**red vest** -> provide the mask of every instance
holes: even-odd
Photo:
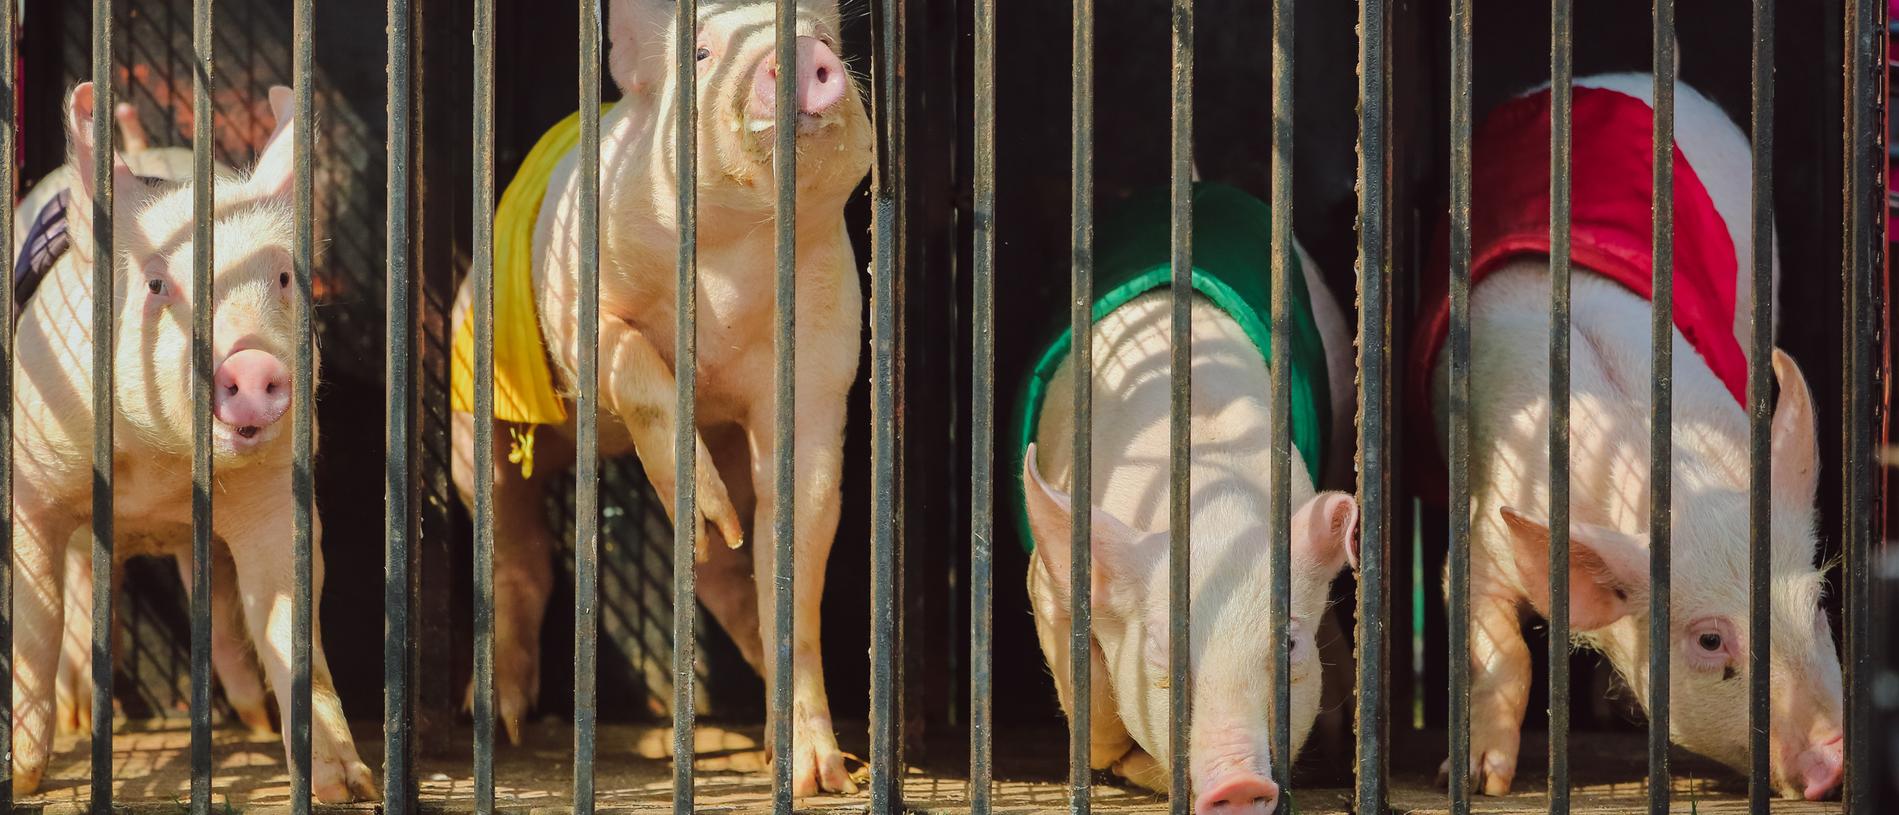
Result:
[[[1645,298],[1652,293],[1653,110],[1639,98],[1606,89],[1575,87],[1572,98],[1571,259],[1575,267],[1603,275]],[[1547,90],[1512,100],[1488,115],[1473,140],[1471,232],[1473,288],[1506,262],[1527,255],[1550,254],[1550,177],[1551,97]],[[1738,263],[1732,239],[1706,188],[1677,145],[1673,151],[1674,223],[1673,323],[1738,403],[1745,405],[1747,361],[1734,332]],[[1430,379],[1449,327],[1447,231],[1440,228],[1431,265],[1427,269],[1411,355],[1413,404],[1431,404]],[[1427,446],[1436,447],[1427,411],[1419,411]],[[1441,482],[1441,456],[1426,468]]]

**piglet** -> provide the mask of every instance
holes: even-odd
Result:
[[[1272,778],[1270,707],[1275,680],[1269,623],[1275,614],[1269,565],[1270,364],[1232,316],[1202,295],[1192,306],[1191,667],[1193,673],[1190,772],[1197,813],[1273,812],[1284,780]],[[1159,287],[1099,317],[1093,330],[1092,534],[1091,764],[1159,792],[1169,788],[1170,729],[1168,480],[1171,349],[1171,293]],[[1037,632],[1065,713],[1081,703],[1069,683],[1071,508],[1074,371],[1064,360],[1051,376],[1039,411],[1026,418],[1035,428],[1022,468],[1028,526],[1034,543],[1027,581]],[[1291,745],[1295,755],[1312,728],[1320,701],[1321,666],[1315,637],[1326,613],[1329,585],[1354,553],[1357,503],[1345,492],[1316,492],[1303,451],[1295,448],[1291,470]],[[1319,407],[1336,417],[1334,437],[1350,435],[1350,414],[1334,410],[1334,392],[1349,394],[1354,375],[1344,321],[1310,259],[1299,253],[1333,388],[1318,390]],[[1196,234],[1197,252],[1206,245],[1203,225]],[[1197,212],[1211,200],[1200,194]]]
[[[251,176],[218,178],[214,326],[214,532],[229,551],[246,630],[284,709],[291,684],[291,575],[288,567],[294,515],[289,411],[294,398],[289,360],[297,343],[292,261],[294,153],[289,88],[274,88],[270,98],[278,123]],[[93,87],[83,83],[67,99],[66,112],[72,169],[71,244],[46,275],[20,315],[15,366],[14,496],[15,636],[13,776],[18,794],[36,790],[47,768],[54,722],[66,547],[91,523],[92,353],[92,155],[105,124],[92,120]],[[192,399],[189,362],[193,263],[191,184],[142,181],[125,161],[114,157],[115,379],[115,540],[129,543],[121,557],[140,551],[177,556],[188,552],[190,509]],[[356,751],[331,681],[318,624],[312,631],[312,788],[321,802],[348,802],[375,797],[374,780]],[[320,544],[312,552],[317,597],[324,574]]]
[[[836,741],[820,660],[820,606],[825,568],[838,520],[847,402],[862,350],[862,294],[842,209],[871,167],[872,131],[854,78],[839,55],[840,23],[837,0],[798,3],[796,85],[797,238],[795,490],[775,496],[773,287],[776,113],[775,5],[767,0],[701,3],[698,20],[676,20],[669,0],[613,0],[609,5],[610,70],[624,96],[602,120],[599,355],[600,454],[611,457],[634,453],[669,514],[674,508],[676,225],[677,197],[673,31],[690,25],[698,43],[689,70],[698,82],[698,311],[696,496],[701,532],[697,596],[767,682],[766,700],[773,698],[764,642],[774,637],[773,510],[785,501],[794,509],[792,746],[792,785],[795,796],[856,790]],[[552,581],[553,538],[544,521],[542,489],[573,457],[572,398],[585,386],[578,377],[580,232],[575,150],[552,173],[535,233],[532,271],[541,333],[570,422],[539,429],[531,475],[508,460],[513,428],[498,428],[495,462],[496,708],[510,739],[518,743],[520,722],[539,690],[539,631]],[[464,503],[473,506],[473,417],[455,414],[453,477]],[[454,318],[459,326],[468,316],[470,289],[461,287]],[[746,523],[764,541],[743,553]]]
[[[1748,628],[1748,416],[1742,405],[1751,310],[1750,151],[1746,137],[1714,103],[1685,85],[1676,84],[1675,258],[1673,361],[1673,581],[1669,601],[1670,735],[1675,744],[1747,771]],[[1489,116],[1474,145],[1481,162],[1475,177],[1471,386],[1471,779],[1483,793],[1504,795],[1516,775],[1522,718],[1529,700],[1532,662],[1519,625],[1520,605],[1548,613],[1548,396],[1549,270],[1546,237],[1549,120],[1545,93],[1518,98]],[[1648,277],[1651,76],[1621,73],[1578,80],[1575,91],[1575,267],[1572,288],[1570,617],[1576,642],[1601,652],[1643,705],[1649,696],[1650,324]],[[1771,782],[1787,797],[1821,798],[1839,785],[1842,773],[1841,669],[1821,604],[1826,575],[1816,565],[1815,499],[1819,464],[1814,409],[1805,380],[1790,356],[1775,350],[1772,365],[1781,389],[1772,426]],[[1442,335],[1442,300],[1435,321],[1424,321],[1419,371],[1430,371],[1441,440],[1449,360],[1430,355]]]

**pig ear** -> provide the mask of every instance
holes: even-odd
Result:
[[[644,63],[653,62],[655,66],[670,64],[670,60],[657,59],[667,47],[667,37],[677,6],[670,0],[611,0],[607,28],[609,43],[609,71],[625,95],[637,95],[646,88]]]
[[[1035,541],[1035,556],[1044,563],[1059,595],[1065,598],[1069,595],[1072,543],[1072,502],[1068,494],[1048,484],[1042,477],[1037,466],[1036,446],[1031,443],[1025,456],[1023,476],[1031,531]],[[1107,599],[1106,592],[1124,555],[1139,537],[1139,533],[1098,506],[1090,511],[1094,597],[1099,601]]]
[[[1809,503],[1817,496],[1818,456],[1814,413],[1807,384],[1799,368],[1792,358],[1778,348],[1773,351],[1773,367],[1780,386],[1780,393],[1771,427],[1771,478],[1774,491],[1796,496]]]
[[[1295,573],[1309,575],[1327,582],[1335,576],[1348,560],[1355,568],[1358,562],[1357,541],[1358,505],[1351,495],[1341,492],[1324,492],[1316,495],[1294,514],[1292,540]]]
[[[287,201],[291,198],[295,178],[294,97],[291,87],[275,86],[269,90],[269,101],[276,124],[263,149],[246,187],[248,194],[258,198],[276,198]]]
[[[1571,624],[1578,630],[1600,629],[1646,605],[1649,586],[1647,571],[1648,550],[1644,539],[1590,524],[1572,524],[1569,561]],[[1549,530],[1545,522],[1527,517],[1506,506],[1499,511],[1510,533],[1520,573],[1528,583],[1532,595],[1541,597],[1541,609],[1548,611],[1548,586]]]
[[[67,129],[71,155],[70,160],[87,200],[92,200],[96,195],[94,172],[94,152],[97,138],[103,133],[108,141],[108,149],[112,154],[115,198],[124,199],[135,193],[138,181],[121,155],[110,149],[110,127],[94,120],[95,89],[91,82],[76,86],[69,97],[67,108]]]

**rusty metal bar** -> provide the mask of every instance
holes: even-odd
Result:
[[[579,50],[578,88],[580,133],[576,176],[579,223],[578,386],[576,390],[575,538],[575,630],[573,806],[575,815],[592,815],[595,807],[595,765],[597,742],[597,677],[599,632],[600,472],[599,434],[600,164],[601,124],[600,82],[602,17],[599,0],[578,0]]]
[[[1358,812],[1384,812],[1387,806],[1389,754],[1388,734],[1387,653],[1389,630],[1389,541],[1387,485],[1387,401],[1393,376],[1387,318],[1392,269],[1388,253],[1389,227],[1389,130],[1388,7],[1385,0],[1361,0],[1359,6],[1358,91],[1359,95],[1358,236],[1357,254],[1359,299],[1357,362],[1359,370],[1357,448],[1359,460],[1360,549],[1356,622],[1357,650],[1355,716],[1355,804]]]
[[[1550,539],[1548,557],[1550,602],[1548,607],[1549,715],[1549,815],[1567,815],[1570,805],[1569,747],[1571,680],[1569,665],[1571,635],[1569,607],[1570,483],[1571,184],[1572,180],[1573,0],[1552,0],[1551,55],[1550,239],[1551,315],[1549,334],[1549,521]]]
[[[1674,328],[1672,316],[1673,254],[1673,181],[1675,50],[1674,0],[1655,0],[1652,20],[1653,82],[1653,172],[1652,333],[1649,500],[1650,562],[1648,698],[1649,806],[1652,815],[1667,815],[1670,796],[1669,745],[1669,699],[1671,643],[1670,614],[1672,547],[1672,371]]]
[[[495,729],[494,649],[495,628],[494,559],[494,345],[494,215],[495,211],[494,54],[495,0],[474,0],[473,153],[472,210],[475,343],[474,444],[474,644],[473,745],[474,807],[477,815],[492,815],[495,806],[494,755]]]
[[[1752,815],[1767,815],[1774,792],[1770,758],[1771,604],[1771,423],[1773,387],[1770,362],[1773,349],[1774,170],[1775,50],[1775,0],[1753,0],[1752,11],[1753,34],[1751,91],[1752,181],[1751,187],[1752,299],[1750,346],[1748,355],[1749,471],[1749,621],[1747,633],[1749,690],[1748,721],[1749,778],[1748,805]]]
[[[775,218],[774,349],[774,404],[773,603],[774,637],[772,642],[770,728],[773,738],[773,811],[779,815],[791,815],[793,804],[791,768],[793,751],[792,687],[794,668],[795,607],[796,421],[796,257],[797,95],[794,82],[797,74],[797,3],[793,0],[776,0],[776,81],[774,162],[776,190]]]
[[[696,495],[697,476],[696,387],[697,359],[697,139],[696,26],[674,26],[673,58],[676,95],[674,121],[677,241],[675,313],[675,475],[673,561],[673,808],[675,815],[691,815],[694,811],[696,615],[696,538],[699,528]],[[697,0],[676,0],[676,20],[697,20]]]
[[[1272,404],[1270,427],[1270,545],[1269,549],[1273,678],[1271,750],[1274,776],[1288,800],[1291,796],[1291,658],[1290,625],[1292,604],[1291,557],[1291,338],[1289,308],[1290,276],[1302,273],[1296,259],[1292,231],[1294,156],[1294,50],[1295,26],[1293,0],[1274,0],[1272,7],[1272,120],[1270,201],[1273,214],[1269,239],[1273,265],[1271,293],[1271,346],[1278,354],[1270,367]]]
[[[414,274],[412,248],[416,236],[412,204],[416,75],[414,55],[417,11],[410,0],[388,0],[387,169],[385,220],[386,287],[385,368],[388,384],[385,397],[384,534],[383,638],[384,712],[383,808],[385,815],[411,815],[415,811],[413,679],[411,655],[415,638],[411,612],[415,603],[413,555],[418,538],[415,465],[417,355],[416,294],[419,282]]]
[[[969,796],[972,815],[989,815],[992,807],[993,779],[994,605],[994,556],[995,360],[995,96],[996,22],[998,0],[973,0],[974,66],[972,335],[974,339],[971,387],[971,532],[970,769]]]
[[[212,504],[213,461],[212,438],[213,365],[212,361],[215,187],[212,98],[214,74],[213,0],[195,0],[193,7],[194,90],[193,95],[193,261],[191,295],[191,364],[193,461],[190,620],[190,814],[210,815],[212,760],[211,750]]]
[[[1191,615],[1191,453],[1193,210],[1193,144],[1194,0],[1174,0],[1172,5],[1171,209],[1171,314],[1169,504],[1169,706],[1171,721],[1169,745],[1170,809],[1176,815],[1189,815],[1193,801],[1189,754],[1192,712]]]
[[[1471,809],[1470,700],[1470,489],[1469,485],[1471,336],[1470,325],[1472,166],[1472,0],[1451,0],[1451,30],[1450,157],[1451,169],[1449,250],[1450,298],[1448,407],[1449,411],[1449,639],[1448,656],[1451,680],[1449,707],[1449,788],[1452,814],[1467,815]]]
[[[309,815],[311,799],[312,645],[315,612],[314,579],[315,514],[314,459],[315,435],[315,350],[313,281],[314,225],[314,48],[313,0],[296,0],[293,9],[294,59],[293,63],[295,176],[294,184],[295,214],[293,260],[297,308],[292,417],[294,463],[292,473],[294,521],[293,537],[292,670],[289,711],[285,717],[290,755],[291,815]]]
[[[93,586],[92,651],[93,711],[90,808],[93,815],[112,815],[112,777],[113,713],[112,699],[113,655],[110,647],[113,621],[113,523],[114,377],[112,353],[116,331],[113,316],[115,264],[102,261],[114,257],[113,189],[114,161],[112,130],[113,93],[111,65],[114,31],[110,0],[94,0],[92,11],[93,155],[94,190],[92,219],[94,265],[92,283],[92,365],[93,465],[91,505]]]

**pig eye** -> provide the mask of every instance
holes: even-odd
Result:
[[[702,46],[697,49],[695,56],[696,61],[705,61],[711,56],[709,48]]]
[[[163,296],[168,289],[164,280],[160,278],[153,278],[148,280],[147,287],[151,294]]]
[[[279,282],[280,288],[288,288],[290,281],[290,276],[288,272],[281,272],[279,276]]]
[[[1723,646],[1723,641],[1720,634],[1711,632],[1706,632],[1699,636],[1697,641],[1700,648],[1705,651],[1712,653],[1721,651]]]

